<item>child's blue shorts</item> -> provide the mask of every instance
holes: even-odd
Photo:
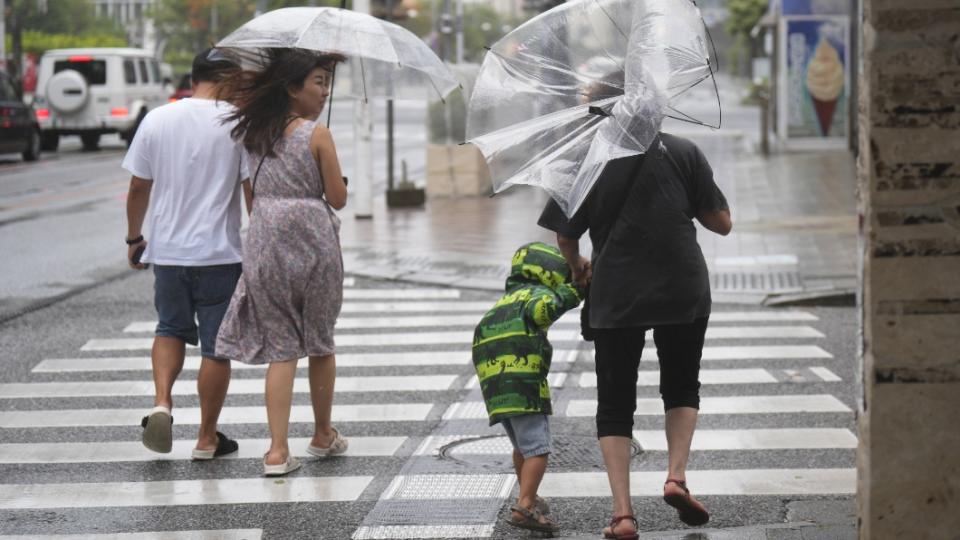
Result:
[[[544,414],[537,413],[515,416],[504,419],[500,422],[503,426],[514,448],[518,450],[524,458],[548,454],[552,452],[548,417]]]

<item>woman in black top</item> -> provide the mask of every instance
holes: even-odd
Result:
[[[680,519],[690,525],[704,525],[710,517],[703,505],[688,493],[685,483],[685,470],[699,407],[699,367],[711,305],[708,269],[696,239],[695,219],[712,232],[726,236],[732,228],[727,201],[714,182],[712,170],[700,150],[690,141],[661,132],[646,154],[610,162],[583,206],[569,221],[552,201],[542,214],[539,224],[558,233],[558,244],[578,281],[591,283],[584,321],[584,337],[595,340],[598,389],[597,431],[614,498],[613,519],[604,533],[607,538],[637,539],[629,487],[629,467],[638,367],[647,329],[652,329],[660,363],[660,392],[664,402],[670,468],[664,488],[664,501],[678,509]],[[588,230],[593,246],[592,262],[580,256],[579,239]]]

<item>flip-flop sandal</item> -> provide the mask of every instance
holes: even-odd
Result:
[[[639,540],[639,526],[637,521],[633,515],[613,516],[608,526],[609,527],[603,529],[602,534],[605,539],[620,540]],[[635,530],[632,532],[619,535],[613,532],[617,524],[624,520],[630,520],[633,522]]]
[[[311,455],[317,457],[325,457],[342,454],[346,451],[349,445],[348,439],[341,436],[340,432],[336,428],[332,428],[335,434],[335,436],[329,447],[325,448],[311,445],[308,445],[306,452]]]
[[[684,523],[691,526],[701,526],[705,524],[709,521],[709,514],[699,501],[694,500],[689,491],[684,480],[668,479],[665,484],[675,484],[683,490],[683,494],[674,494],[664,495],[664,501],[669,505],[677,509],[679,519]]]
[[[287,460],[283,463],[279,464],[267,464],[265,460],[266,458],[265,454],[263,463],[264,469],[264,476],[271,477],[283,476],[300,468],[301,464],[297,459],[292,456],[288,456]]]
[[[510,518],[505,520],[507,524],[523,529],[547,533],[558,533],[560,529],[558,525],[548,518],[544,517],[536,508],[529,510],[520,506],[515,505],[509,510],[521,514],[522,519],[517,519],[512,513]],[[547,522],[540,522],[542,516]]]
[[[148,415],[143,417],[140,425],[144,428],[142,436],[142,443],[148,449],[160,453],[167,453],[171,452],[172,446],[172,426],[173,420],[170,409],[166,407],[156,406]]]
[[[234,440],[230,439],[218,431],[216,433],[218,440],[217,447],[212,450],[205,450],[194,448],[192,451],[192,460],[203,461],[209,460],[236,452],[238,449],[238,443]]]

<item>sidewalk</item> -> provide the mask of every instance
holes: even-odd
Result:
[[[848,152],[779,154],[766,159],[752,152],[750,134],[737,130],[728,132],[689,127],[678,132],[695,140],[712,164],[716,180],[730,202],[734,224],[733,232],[724,238],[700,229],[699,240],[710,269],[716,300],[751,303],[786,294],[853,290],[856,284],[857,219],[855,205],[855,163]],[[347,273],[422,283],[494,290],[502,288],[511,255],[518,245],[535,240],[554,242],[553,234],[535,224],[548,195],[535,188],[515,187],[493,197],[432,198],[423,209],[387,209],[382,196],[375,201],[373,220],[357,220],[346,214],[343,219],[342,240]]]

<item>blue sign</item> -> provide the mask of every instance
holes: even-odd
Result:
[[[846,15],[850,14],[850,0],[780,0],[781,6],[781,15]],[[774,2],[777,0],[770,0]]]

